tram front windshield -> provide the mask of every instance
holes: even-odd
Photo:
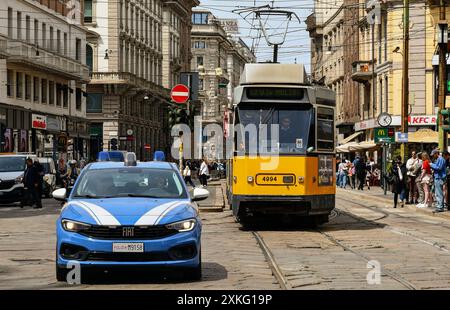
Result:
[[[313,121],[313,110],[311,105],[297,107],[289,106],[281,106],[273,107],[273,103],[271,106],[242,106],[238,108],[236,123],[241,125],[237,130],[236,148],[239,153],[255,154],[256,151],[258,154],[267,153],[272,154],[276,153],[283,154],[305,154],[311,139],[310,130],[314,132]],[[274,129],[278,126],[278,130]]]

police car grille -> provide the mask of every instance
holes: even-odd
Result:
[[[6,181],[1,181],[0,184],[0,190],[7,190],[14,186],[15,182],[14,180],[10,180]]]
[[[157,226],[150,226],[146,227],[134,226],[134,230],[133,234],[124,234],[122,226],[113,227],[103,226],[92,226],[87,230],[81,232],[81,234],[92,238],[99,239],[127,240],[145,240],[158,239],[166,237],[173,235],[178,231],[169,229],[161,225]]]
[[[102,261],[125,262],[138,262],[161,261],[167,261],[171,259],[168,253],[164,252],[155,252],[133,253],[120,253],[98,252],[90,252],[87,257],[85,261]]]

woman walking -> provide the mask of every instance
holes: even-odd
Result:
[[[422,153],[422,162],[423,160],[422,168],[422,172],[420,177],[421,179],[421,184],[423,188],[424,192],[424,196],[423,203],[418,204],[417,206],[418,208],[422,208],[431,207],[432,205],[432,197],[430,189],[430,186],[432,178],[430,162],[430,158],[428,154],[426,152]]]
[[[186,162],[185,165],[185,167],[183,171],[183,176],[186,184],[190,184],[193,188],[195,188],[195,184],[193,183],[191,175],[191,170],[190,166],[191,164],[190,162]]]
[[[207,185],[207,179],[209,175],[209,170],[208,165],[205,158],[203,160],[200,167],[199,176],[200,182],[203,187],[206,187]]]
[[[394,208],[397,208],[398,200],[400,194],[401,206],[403,209],[404,205],[406,190],[406,176],[407,172],[406,165],[402,163],[400,155],[394,161],[391,169],[392,179],[392,191],[394,195]]]

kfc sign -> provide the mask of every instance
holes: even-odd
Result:
[[[47,128],[47,120],[46,116],[34,114],[32,114],[32,127],[33,129],[37,129],[46,130]]]
[[[432,115],[430,116],[425,116],[421,115],[423,116],[409,116],[408,118],[408,122],[410,126],[435,126],[437,123],[437,117]]]

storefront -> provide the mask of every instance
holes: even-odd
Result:
[[[28,111],[18,108],[14,108],[4,105],[0,105],[0,152],[20,152],[25,153],[32,152],[33,143],[32,136],[33,131],[31,127],[31,120],[32,114]]]
[[[75,160],[88,159],[89,157],[90,142],[89,127],[89,123],[85,119],[73,117],[68,117],[67,120],[68,145],[67,150],[68,159],[77,159]]]

